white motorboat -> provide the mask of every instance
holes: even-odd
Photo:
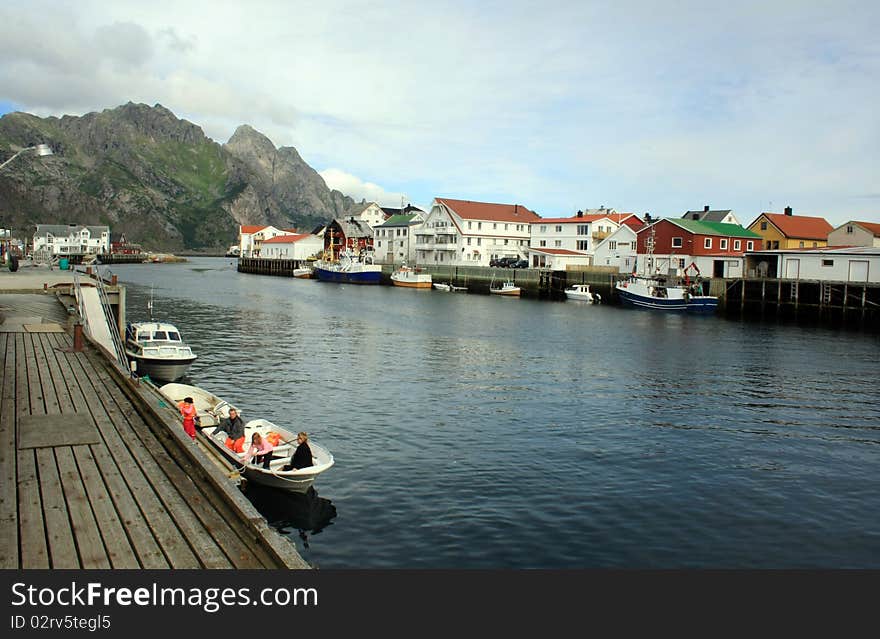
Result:
[[[225,446],[226,435],[223,431],[212,436],[212,432],[222,419],[228,417],[229,409],[235,407],[206,390],[185,384],[166,384],[158,390],[175,405],[185,397],[191,397],[196,408],[202,434],[248,480],[263,485],[295,492],[305,492],[313,484],[316,477],[333,466],[335,462],[333,455],[323,446],[309,438],[308,445],[312,454],[313,466],[300,469],[282,470],[288,464],[297,446],[296,441],[297,433],[263,419],[256,419],[245,423],[245,451],[249,446],[254,433],[258,432],[276,446],[273,452],[274,458],[267,469],[255,463],[243,464],[244,453],[236,453]]]
[[[490,284],[490,294],[493,294],[505,296],[514,296],[519,297],[521,294],[521,288],[515,285],[512,281],[508,280],[503,283],[500,287],[495,287]]]
[[[200,427],[204,428],[210,426],[215,427],[224,418],[228,418],[230,408],[235,409],[241,417],[241,411],[236,407],[221,399],[215,395],[199,387],[176,383],[168,383],[159,388],[160,393],[170,400],[176,406],[187,397],[192,397],[200,423]]]
[[[293,269],[293,277],[301,279],[314,279],[314,273],[313,268],[309,267],[301,267]]]
[[[433,287],[434,289],[446,292],[466,292],[468,287],[456,286],[450,282],[448,283],[433,283]]]
[[[126,328],[125,351],[130,361],[136,362],[136,374],[167,382],[176,381],[185,375],[197,357],[192,351],[191,347],[185,344],[178,329],[172,324],[151,321],[129,323]]]
[[[576,284],[564,290],[567,299],[592,303],[599,303],[601,299],[600,295],[597,293],[592,293],[588,284]]]
[[[415,288],[431,288],[432,282],[432,277],[430,273],[425,273],[419,268],[415,268],[404,265],[393,272],[390,278],[393,285],[397,286]]]

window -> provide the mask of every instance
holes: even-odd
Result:
[[[577,243],[577,250],[580,250],[585,251],[589,250],[589,241],[587,240],[578,240]]]
[[[773,249],[779,249],[779,241],[773,241]]]
[[[582,224],[577,226],[577,234],[580,235],[588,235],[589,233],[589,225],[587,224]]]
[[[754,249],[754,245],[753,241],[749,240],[746,245],[748,251],[753,251]]]
[[[766,221],[762,221],[760,224],[760,230],[767,230],[767,223]]]
[[[683,238],[681,237],[673,237],[672,240],[672,248],[681,248],[683,245]]]
[[[818,246],[817,242],[813,242],[812,245],[813,248],[817,248]]]
[[[377,243],[377,246],[381,248],[382,244],[382,242],[380,239]]]
[[[854,230],[852,225],[848,225],[846,228],[846,232],[847,234],[851,234],[855,231]]]
[[[504,226],[504,230],[508,230],[508,224],[505,224]]]
[[[541,225],[540,227],[540,231],[541,233],[545,233],[547,230],[547,226],[545,225]]]
[[[821,264],[822,267],[833,267],[834,263],[833,259],[822,259]]]
[[[477,240],[477,246],[480,246],[481,244],[481,238],[478,237]]]
[[[405,236],[407,235],[407,229],[403,229],[402,231],[402,235]]]
[[[493,230],[497,229],[497,223],[493,223]]]
[[[399,243],[399,247],[402,248],[403,248],[404,244],[403,241],[400,241]]]
[[[546,247],[546,240],[540,240],[539,242],[539,246],[542,247]]]
[[[508,239],[504,239],[504,245],[507,245],[508,243]]]
[[[720,244],[720,250],[727,250],[728,244],[728,240],[725,238],[723,238],[719,240]]]
[[[471,241],[472,239],[473,238],[469,237],[467,239],[467,244],[470,245],[471,245]]]
[[[799,244],[799,248],[804,248],[805,246],[805,245],[804,241],[800,241]]]
[[[477,227],[478,230],[481,230],[482,226],[482,223],[480,222],[478,222]]]
[[[562,226],[560,225],[556,225],[555,230],[557,233],[561,233],[562,231]]]
[[[468,221],[468,229],[472,229],[472,222],[470,221]]]
[[[610,241],[609,244],[609,249],[612,250],[616,250],[617,248],[617,242],[615,241]]]
[[[704,238],[704,248],[707,249],[711,249],[712,247],[712,238]]]
[[[678,263],[678,268],[679,268],[683,269],[685,266],[685,259],[683,258],[679,258]]]
[[[560,240],[555,240],[555,242],[554,246],[558,248],[560,248],[562,245],[562,241]]]

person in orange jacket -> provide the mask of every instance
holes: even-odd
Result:
[[[196,436],[196,431],[195,426],[198,418],[196,408],[191,397],[187,397],[177,405],[183,418],[183,426],[186,433],[195,441]]]

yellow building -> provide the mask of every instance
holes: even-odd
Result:
[[[762,246],[763,250],[784,249],[815,248],[827,246],[827,238],[833,228],[824,218],[793,215],[791,207],[786,207],[784,214],[764,212],[748,226],[748,229],[760,235],[762,239]]]

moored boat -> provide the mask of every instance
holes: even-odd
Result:
[[[309,267],[302,267],[300,268],[295,268],[293,271],[293,277],[301,279],[314,279],[314,272],[313,268]]]
[[[599,303],[601,299],[600,295],[597,293],[592,293],[588,284],[576,284],[564,290],[567,299],[592,303]]]
[[[710,314],[715,312],[718,304],[718,298],[714,296],[704,295],[700,284],[674,285],[668,285],[664,279],[655,277],[634,276],[625,280],[617,281],[615,288],[623,304],[635,307],[669,311]]]
[[[145,376],[162,381],[173,382],[186,375],[197,356],[192,351],[191,347],[185,344],[178,329],[172,324],[151,321],[129,323],[126,328],[125,351],[129,360],[136,362],[136,373],[140,376]]]
[[[314,265],[314,274],[318,280],[327,282],[361,284],[381,284],[381,266],[374,264],[371,255],[356,256],[348,252],[341,252],[338,261],[316,261]]]
[[[392,284],[396,286],[415,288],[431,288],[432,284],[432,277],[430,273],[424,273],[421,269],[410,267],[404,265],[393,272],[391,276]]]
[[[500,287],[495,287],[490,284],[490,294],[493,294],[505,296],[514,296],[519,297],[521,294],[521,288],[515,285],[512,281],[508,280],[503,283]]]
[[[468,287],[457,286],[453,285],[450,281],[446,283],[433,283],[433,287],[434,289],[446,292],[466,292]]]
[[[297,433],[264,419],[251,420],[244,425],[246,450],[255,432],[274,445],[273,457],[267,469],[251,460],[247,465],[243,463],[245,453],[237,453],[226,447],[226,434],[222,431],[212,436],[213,431],[223,418],[227,418],[232,405],[206,390],[195,386],[180,384],[166,384],[158,390],[175,405],[185,397],[191,397],[196,408],[202,433],[211,444],[233,467],[238,468],[246,479],[255,483],[294,492],[305,492],[312,486],[317,476],[335,465],[334,457],[327,449],[310,438],[308,442],[313,462],[312,466],[299,469],[283,470],[289,464],[297,446]]]

